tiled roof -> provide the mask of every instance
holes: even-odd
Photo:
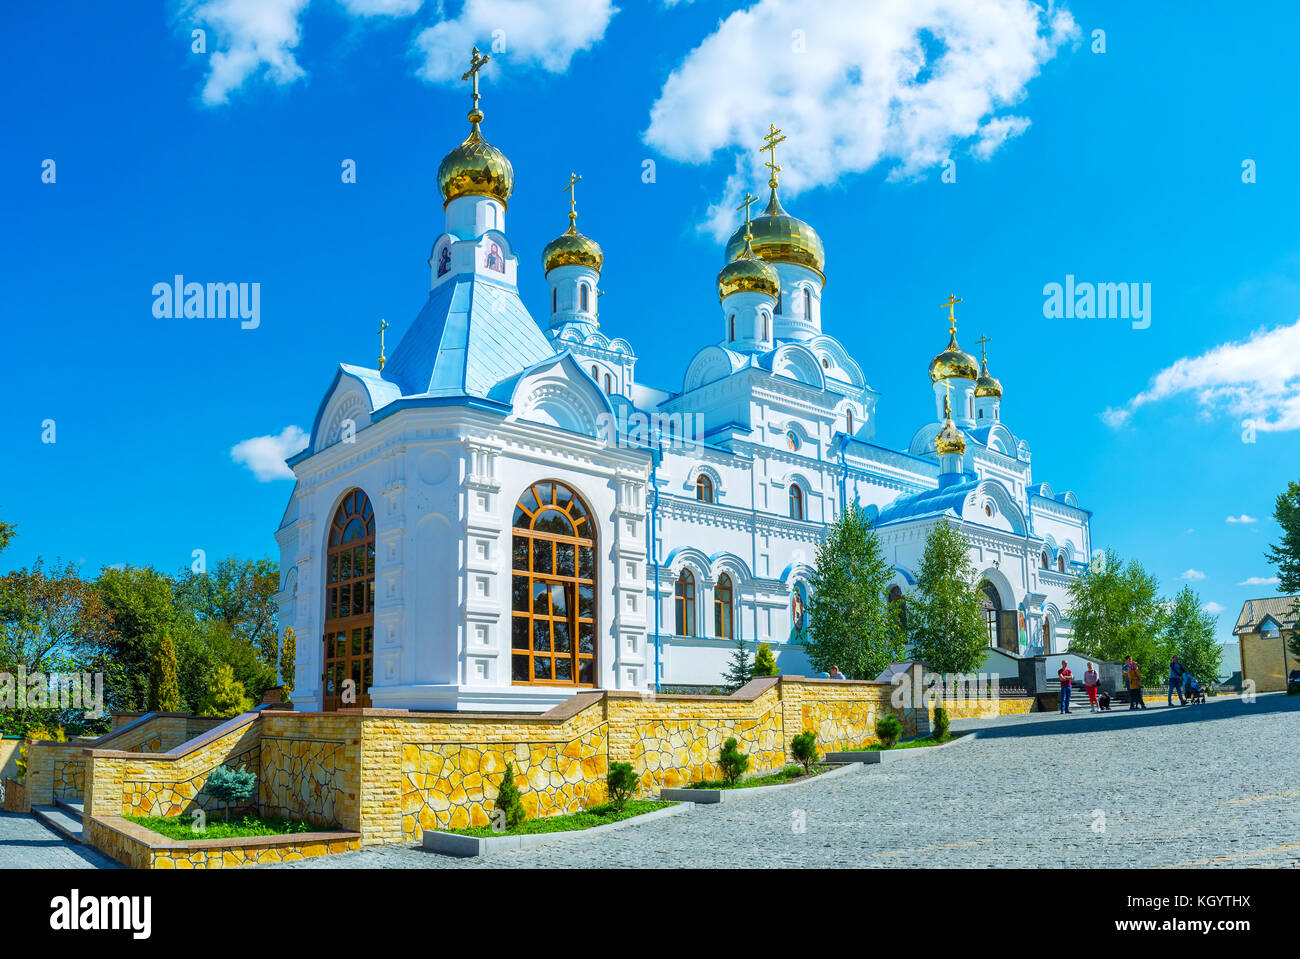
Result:
[[[947,514],[959,518],[962,512],[962,505],[965,498],[979,484],[969,480],[954,485],[898,498],[881,510],[875,522],[876,527],[923,518]]]
[[[1283,628],[1290,629],[1295,628],[1300,620],[1300,596],[1274,596],[1267,598],[1248,600],[1244,603],[1233,631],[1237,634],[1255,631],[1265,616],[1270,616]]]

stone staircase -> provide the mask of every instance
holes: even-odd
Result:
[[[72,841],[79,843],[83,842],[84,803],[80,800],[68,800],[56,798],[53,806],[33,806],[31,811],[34,817],[45,825]]]

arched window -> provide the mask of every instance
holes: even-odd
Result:
[[[846,411],[846,422],[847,432],[850,436],[854,434],[854,417],[852,409]]]
[[[711,504],[714,500],[714,490],[712,480],[705,474],[701,473],[697,478],[695,485],[696,489],[696,497],[698,501]]]
[[[805,318],[810,320],[812,315],[812,308],[810,287],[805,286],[803,289],[803,314]]]
[[[804,520],[804,495],[800,486],[797,483],[791,482],[789,492],[789,514],[791,519],[800,520]]]
[[[689,569],[683,569],[674,587],[675,617],[676,634],[680,636],[695,636],[695,578]]]
[[[765,311],[762,315],[763,322],[762,327],[762,337],[765,342],[769,338],[769,321],[768,316]]]
[[[729,341],[735,341],[735,318],[734,314],[729,317]]]
[[[591,368],[591,374],[593,379],[599,384],[599,371],[597,366],[593,365]]]
[[[608,395],[612,395],[612,381],[610,375],[607,373],[604,378],[604,385],[605,391]]]
[[[887,599],[889,610],[896,622],[903,626],[906,626],[906,610],[905,599],[901,589],[897,584],[889,590]]]
[[[980,599],[990,646],[995,647],[1001,647],[1001,603],[999,594],[990,582],[983,581],[980,588]]]
[[[583,283],[580,286],[580,310],[584,312],[589,311],[589,290],[587,284]]]
[[[730,639],[734,638],[733,619],[733,587],[731,578],[725,573],[719,577],[714,590],[714,621],[716,638]]]
[[[553,288],[552,293],[552,313],[557,312],[557,288]]]
[[[330,711],[346,706],[366,707],[370,705],[369,690],[373,681],[375,554],[375,519],[370,501],[362,490],[354,489],[347,494],[336,511],[329,532],[326,558],[327,580],[324,626],[324,685],[322,709]]]
[[[543,481],[531,485],[519,499],[514,513],[512,545],[512,642],[511,673],[514,684],[574,685],[591,686],[596,685],[597,625],[596,576],[596,536],[587,508],[575,492],[559,482]]]
[[[1060,572],[1065,572],[1066,566],[1065,558],[1063,552],[1057,556],[1057,570]]]
[[[782,313],[782,292],[778,289],[775,306],[775,313],[779,315]]]
[[[1049,569],[1049,559],[1047,551],[1045,549],[1040,556],[1040,568],[1045,569]]]
[[[1042,626],[1043,654],[1050,655],[1053,653],[1052,644],[1051,624],[1049,620],[1045,619]]]

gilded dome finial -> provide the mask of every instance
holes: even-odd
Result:
[[[582,177],[576,174],[571,172],[568,182],[563,191],[570,193],[570,211],[568,215],[570,223],[567,233],[571,234],[576,234],[576,183],[581,181]]]
[[[770,124],[770,129],[764,140],[764,145],[760,148],[760,152],[769,152],[769,159],[765,165],[770,169],[769,186],[774,192],[778,186],[778,173],[782,169],[775,161],[775,146],[787,139],[774,124]]]
[[[476,45],[472,50],[470,67],[462,77],[462,81],[472,81],[472,108],[468,115],[469,120],[473,126],[473,132],[478,133],[478,127],[484,116],[478,107],[480,96],[478,84],[478,71],[491,60],[491,55],[481,55]]]
[[[987,343],[991,342],[991,338],[982,335],[976,342],[981,346],[982,354],[980,375],[976,383],[975,394],[976,398],[987,397],[1001,398],[1002,394],[1001,382],[989,374],[987,364]]]
[[[741,205],[736,210],[744,209],[745,215],[745,232],[744,236],[745,247],[739,256],[750,259],[756,258],[752,247],[751,206],[758,199],[747,191]]]
[[[480,126],[484,115],[478,107],[480,96],[478,85],[478,71],[490,60],[490,56],[483,56],[476,46],[472,52],[470,67],[462,77],[463,81],[472,81],[472,108],[468,115],[471,126],[470,135],[444,158],[437,173],[439,188],[444,198],[444,208],[452,201],[464,196],[485,196],[506,204],[513,189],[513,169],[507,157],[482,136]]]
[[[933,382],[937,383],[941,380],[956,377],[975,380],[979,374],[975,359],[960,348],[956,340],[954,307],[961,299],[951,294],[947,301],[940,305],[949,309],[950,332],[950,341],[945,351],[933,358],[930,364],[929,371]]]

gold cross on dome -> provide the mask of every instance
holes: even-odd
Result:
[[[382,371],[386,362],[385,349],[385,330],[389,327],[385,320],[381,317],[381,323],[377,331],[381,341],[380,354],[378,358],[379,370]]]
[[[747,191],[741,205],[736,208],[738,211],[743,209],[745,213],[745,221],[746,227],[745,236],[747,240],[752,238],[750,227],[751,217],[751,206],[758,199]]]
[[[957,298],[951,294],[948,300],[940,307],[945,307],[949,309],[950,315],[950,333],[955,334],[955,316],[954,309],[956,304],[962,302],[962,298]]]
[[[769,159],[765,164],[771,172],[769,182],[769,186],[774,189],[779,185],[777,175],[782,168],[775,162],[775,149],[777,144],[787,139],[774,124],[770,124],[770,131],[764,138],[764,146],[760,147],[760,152],[769,152]]]
[[[472,81],[472,89],[473,109],[476,113],[480,97],[478,82],[478,71],[491,59],[491,55],[482,56],[476,45],[472,51],[471,61],[469,70],[462,77],[462,81]]]
[[[982,353],[982,359],[986,366],[987,357],[986,355],[987,351],[986,347],[988,343],[993,341],[985,335],[983,335],[975,342],[981,347]]]
[[[581,176],[571,172],[566,186],[562,192],[570,192],[570,208],[569,217],[572,228],[576,220],[576,183],[582,179]]]

